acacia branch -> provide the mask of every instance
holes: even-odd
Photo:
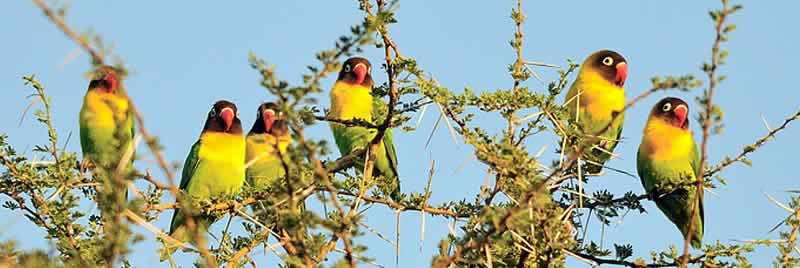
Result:
[[[126,93],[125,98],[129,100],[129,108],[133,114],[137,123],[139,132],[145,140],[150,150],[155,157],[159,166],[164,172],[169,181],[170,187],[167,187],[184,208],[188,204],[178,188],[173,185],[176,185],[174,176],[160,150],[156,140],[145,127],[143,116],[142,116],[131,99]],[[104,63],[103,56],[88,43],[86,39],[77,34],[69,27],[66,24],[61,17],[57,16],[42,0],[32,0],[59,29],[66,35],[81,46],[87,52],[91,55],[94,63],[99,65]],[[193,216],[189,210],[182,210],[186,217],[186,225],[190,232],[194,234],[194,240],[198,242],[198,247],[201,254],[209,265],[213,267],[216,266],[216,261],[205,246],[204,240],[201,232],[199,232]]]
[[[421,206],[408,206],[385,199],[382,199],[364,195],[360,197],[365,201],[372,203],[382,204],[394,209],[402,211],[404,210],[408,210],[425,212],[430,214],[443,216],[450,217],[456,219],[460,219],[467,218],[471,215],[467,213],[458,213],[454,211],[450,210],[436,208],[425,205]],[[340,191],[336,194],[354,197],[358,197],[360,195],[344,191]]]
[[[568,254],[589,262],[594,266],[598,266],[603,264],[607,264],[616,265],[634,268],[646,268],[669,267],[677,267],[682,264],[676,262],[668,263],[649,263],[632,262],[623,260],[615,259],[607,259],[601,258],[588,254],[578,252],[574,252],[567,250],[563,251]],[[698,256],[692,257],[688,259],[688,263],[696,264],[704,262],[705,256],[707,255],[703,254]]]
[[[753,152],[775,136],[779,132],[785,129],[791,122],[800,118],[800,109],[795,114],[785,119],[781,125],[778,128],[772,129],[764,136],[756,141],[755,143],[745,146],[742,150],[736,157],[732,158],[728,158],[704,174],[704,177],[709,177],[719,172],[723,169],[729,166],[734,163],[742,161],[748,154]]]
[[[85,51],[89,53],[92,58],[93,62],[98,65],[102,65],[104,61],[102,53],[94,49],[85,38],[81,36],[74,31],[67,25],[61,16],[57,15],[41,0],[31,0],[39,9],[41,9],[51,22],[57,26],[62,32],[81,46]]]
[[[348,127],[362,127],[372,129],[378,129],[380,126],[374,124],[365,120],[356,118],[352,119],[342,119],[324,116],[315,115],[314,117],[316,120],[342,124]]]
[[[516,53],[516,57],[511,74],[513,81],[513,93],[515,98],[518,97],[519,88],[522,81],[527,78],[523,70],[524,62],[522,53],[522,49],[524,38],[522,27],[525,17],[522,8],[522,0],[516,0],[516,12],[512,11],[512,19],[514,20],[516,28],[514,41],[511,43]],[[507,129],[508,133],[508,144],[514,144],[515,134],[514,130],[515,128],[515,123],[514,123],[516,111],[514,108],[510,108],[509,115],[507,119],[508,123]],[[496,184],[499,184],[499,176]]]
[[[704,174],[708,154],[707,147],[712,124],[711,117],[714,112],[713,98],[715,89],[718,82],[716,72],[721,63],[720,44],[726,40],[725,34],[728,30],[723,28],[728,15],[736,11],[728,8],[728,0],[722,0],[722,9],[718,13],[713,10],[711,14],[718,14],[718,16],[711,15],[716,20],[715,29],[716,36],[713,43],[711,57],[711,66],[703,70],[706,72],[709,82],[704,101],[705,107],[705,112],[701,115],[702,119],[702,138],[700,160],[699,166],[694,174]],[[689,220],[689,224],[684,242],[684,252],[681,267],[686,267],[689,260],[689,245],[693,235],[693,231],[697,228],[694,219],[698,212],[703,192],[703,179],[697,177],[695,198]]]

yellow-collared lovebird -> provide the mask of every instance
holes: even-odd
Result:
[[[246,169],[246,178],[249,186],[258,188],[271,187],[275,187],[275,180],[285,175],[285,171],[278,153],[285,156],[287,148],[291,142],[291,136],[287,125],[283,117],[276,104],[271,102],[260,104],[257,114],[257,118],[246,137],[246,161],[249,165]]]
[[[377,124],[381,123],[383,119],[375,115],[386,109],[386,104],[379,98],[372,96],[373,81],[371,75],[371,64],[366,58],[354,57],[345,61],[336,81],[330,93],[331,104],[329,116],[336,119],[345,120],[359,119]],[[381,187],[389,190],[392,198],[396,200],[400,197],[400,185],[397,168],[397,159],[391,129],[387,129],[375,153],[376,157],[373,175],[384,178],[379,183]],[[346,155],[356,148],[366,148],[375,136],[378,130],[355,126],[349,126],[331,121],[330,125],[337,145],[342,155]],[[355,167],[359,171],[363,170],[364,162],[363,158],[356,161]]]
[[[190,200],[201,200],[210,198],[234,195],[240,190],[245,180],[245,141],[236,105],[228,101],[222,100],[216,102],[208,114],[199,139],[193,146],[184,163],[180,185],[180,189],[184,191],[186,197]],[[180,209],[176,209],[173,216],[169,233],[175,238],[181,241],[188,241],[191,237],[185,225],[185,216]],[[198,228],[203,232],[216,220],[210,216],[206,215],[196,215],[194,218]],[[162,254],[162,261],[168,256]],[[169,253],[173,252],[175,248],[170,248]]]
[[[96,71],[85,95],[82,107],[79,115],[80,139],[84,160],[89,162],[102,174],[108,175],[115,174],[118,169],[122,172],[128,172],[131,167],[133,156],[134,117],[129,107],[129,101],[121,80],[114,68],[109,66],[102,66]],[[127,151],[131,151],[127,159],[123,157]],[[125,163],[119,162],[126,159]]]
[[[617,145],[622,131],[624,117],[623,114],[615,115],[622,111],[625,105],[624,84],[627,77],[627,63],[624,57],[616,52],[608,50],[601,50],[590,55],[583,63],[576,79],[570,87],[565,101],[569,114],[570,122],[577,125],[586,135],[591,135],[590,140],[591,150],[586,150],[581,157],[587,162],[586,171],[590,173],[600,173],[605,162],[611,158],[614,149]]]
[[[693,185],[697,178],[699,159],[697,148],[692,136],[687,118],[689,113],[688,105],[681,99],[669,97],[660,101],[653,107],[643,132],[643,138],[638,150],[637,159],[637,168],[639,176],[646,191],[654,196],[654,200],[659,209],[671,220],[686,238],[690,223],[694,223],[691,245],[698,249],[701,245],[704,227],[704,214],[702,198],[702,191],[699,198]],[[697,212],[692,212],[695,200],[699,201]],[[693,214],[694,218],[690,220]]]

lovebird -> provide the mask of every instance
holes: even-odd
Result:
[[[109,175],[115,174],[118,169],[124,175],[131,170],[133,160],[134,114],[129,108],[129,101],[121,80],[114,68],[110,66],[102,66],[95,73],[89,85],[79,114],[80,140],[84,161],[90,163],[100,174]],[[126,159],[122,158],[127,152],[131,153]],[[120,163],[123,159],[125,163]]]
[[[387,106],[381,99],[372,95],[373,81],[371,75],[371,64],[366,58],[354,57],[346,60],[330,93],[331,104],[329,114],[333,119],[348,120],[358,119],[375,124],[381,124],[384,119],[379,115],[385,111]],[[387,129],[378,147],[373,172],[373,177],[383,179],[378,182],[379,187],[390,191],[390,195],[395,201],[400,198],[400,185],[397,164],[397,159],[391,129]],[[337,145],[341,154],[346,155],[357,148],[367,149],[370,142],[376,135],[377,130],[356,126],[349,126],[331,121],[330,125]],[[362,172],[366,161],[362,158],[357,160],[355,166],[358,172]]]
[[[257,118],[246,137],[246,161],[249,165],[246,169],[246,179],[249,186],[258,188],[271,187],[275,187],[275,180],[285,176],[285,171],[278,153],[281,155],[286,156],[286,151],[292,140],[288,127],[276,103],[268,102],[260,105],[257,112]],[[288,160],[288,156],[283,158]]]
[[[625,105],[624,84],[627,78],[627,63],[624,57],[616,52],[608,50],[601,50],[590,55],[582,64],[576,79],[572,84],[569,90],[564,104],[568,110],[570,123],[575,124],[581,129],[585,135],[590,135],[591,150],[585,150],[581,157],[586,161],[585,170],[590,173],[595,174],[600,172],[605,162],[610,159],[622,133],[624,114],[619,114],[614,118],[615,114],[621,113]]]
[[[192,147],[183,165],[180,187],[189,201],[234,195],[241,189],[245,180],[245,142],[237,108],[232,102],[221,100],[215,103],[209,112],[199,139]],[[185,225],[185,217],[181,209],[175,209],[169,232],[173,237],[182,242],[189,241],[191,237]],[[210,215],[195,215],[194,218],[198,228],[203,232],[216,220]],[[166,252],[162,252],[162,262],[178,247],[174,245],[169,245]]]
[[[273,197],[279,199],[288,197],[286,181],[284,177],[286,173],[282,162],[290,163],[291,159],[287,154],[287,149],[292,141],[291,134],[288,127],[287,122],[277,104],[268,101],[259,106],[257,112],[257,118],[246,137],[246,180],[248,187],[253,187],[260,190],[265,190]],[[256,217],[279,235],[286,235],[287,230],[277,224],[280,220],[276,214],[270,214],[275,208],[270,202],[258,201],[251,206]],[[299,212],[305,211],[305,204],[301,202],[298,206]],[[298,230],[305,232],[304,228]]]
[[[702,243],[704,215],[702,195],[698,196],[694,185],[698,177],[699,156],[696,144],[688,127],[689,123],[687,119],[689,112],[688,105],[681,99],[669,97],[661,100],[653,107],[643,132],[643,138],[638,150],[637,159],[637,171],[646,192],[652,195],[657,206],[675,225],[686,238],[690,222],[694,224],[691,242],[692,247],[699,248]],[[698,210],[690,221],[695,200],[699,201]]]

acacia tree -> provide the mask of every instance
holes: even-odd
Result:
[[[800,195],[786,205],[774,201],[790,213],[778,227],[782,239],[706,244],[698,254],[688,254],[689,237],[681,248],[652,249],[651,258],[632,258],[633,246],[616,243],[611,251],[583,238],[587,228],[581,217],[591,213],[605,225],[628,210],[645,212],[641,202],[650,202],[648,193],[633,192],[617,195],[604,190],[587,194],[581,186],[595,178],[581,170],[579,154],[564,154],[565,141],[557,151],[560,160],[544,164],[524,146],[528,140],[550,134],[576,145],[577,153],[590,148],[580,141],[590,134],[566,123],[567,113],[559,100],[576,63],[559,70],[559,80],[548,82],[545,88],[529,88],[525,82],[535,75],[530,65],[556,67],[523,59],[525,17],[520,0],[510,14],[516,28],[510,43],[517,59],[509,66],[512,87],[478,94],[468,89],[458,93],[439,83],[410,57],[401,53],[401,46],[391,38],[390,26],[396,22],[397,1],[359,1],[363,21],[336,40],[334,48],[316,53],[318,62],[309,66],[301,84],[292,84],[278,77],[272,64],[252,54],[249,63],[261,78],[261,85],[274,97],[288,120],[294,142],[282,162],[286,174],[279,188],[262,190],[245,189],[233,199],[189,201],[176,186],[175,171],[162,156],[160,146],[132,101],[137,123],[137,136],[157,161],[162,172],[138,171],[124,179],[134,193],[127,201],[104,197],[102,189],[113,186],[94,177],[92,171],[79,168],[77,154],[59,149],[59,140],[44,85],[33,76],[23,77],[43,106],[34,114],[46,129],[49,139],[34,150],[49,155],[49,162],[35,161],[17,152],[0,133],[0,191],[6,198],[4,208],[17,212],[47,232],[45,238],[54,241],[56,256],[41,250],[19,251],[12,240],[2,243],[0,263],[7,266],[40,267],[129,266],[130,246],[144,238],[131,232],[131,225],[140,225],[165,242],[176,242],[151,223],[164,212],[183,207],[193,234],[191,243],[180,243],[185,250],[197,253],[199,266],[256,266],[250,257],[253,250],[263,245],[279,256],[286,266],[357,266],[361,263],[372,263],[367,245],[357,244],[353,238],[371,229],[362,221],[364,204],[384,206],[402,213],[422,213],[452,219],[461,230],[440,239],[439,251],[431,261],[433,267],[487,266],[563,267],[568,256],[592,265],[609,264],[633,267],[685,267],[691,263],[709,267],[750,266],[745,254],[761,246],[778,248],[775,266],[790,267],[800,265],[796,240],[800,221]],[[439,108],[448,127],[474,148],[474,156],[491,171],[493,182],[476,196],[431,205],[430,177],[425,192],[405,192],[399,201],[388,198],[389,189],[380,189],[371,174],[375,148],[388,128],[414,129],[408,123],[411,114],[425,107]],[[722,128],[722,109],[714,103],[715,90],[726,77],[718,73],[728,54],[722,47],[735,27],[726,20],[743,7],[721,0],[722,8],[709,12],[715,30],[709,62],[702,63],[703,80],[692,75],[652,77],[652,87],[629,101],[623,111],[658,91],[704,89],[696,96],[701,109],[697,118],[702,128],[700,173],[703,179],[681,187],[698,191],[725,183],[719,173],[736,162],[750,164],[746,157],[800,116],[800,111],[786,118],[781,125],[742,149],[741,153],[714,164],[708,161],[708,140]],[[382,69],[388,82],[375,87],[374,96],[388,99],[387,109],[377,112],[375,124],[359,120],[338,120],[326,117],[326,111],[315,108],[313,94],[323,91],[320,80],[339,70],[343,59],[371,46],[384,50]],[[328,141],[307,138],[305,128],[326,121],[374,129],[377,133],[370,145],[338,158],[329,158]],[[77,34],[65,23],[63,10],[49,6],[41,0],[32,0],[52,23],[87,51],[94,66],[104,65],[108,51],[97,35]],[[227,226],[218,246],[207,243],[202,232],[193,224],[192,214],[200,213],[243,218],[245,235],[229,235]],[[494,133],[472,121],[477,113],[499,114],[507,127]],[[78,211],[79,202],[113,202],[102,207],[101,215],[117,215],[108,219]],[[304,202],[321,202],[333,209],[325,212],[297,209]],[[363,155],[367,154],[364,175],[345,172]],[[268,212],[257,216],[249,214],[247,206],[257,202],[262,203]],[[148,189],[139,189],[130,182],[138,180],[148,182]],[[164,195],[176,198],[176,203],[164,202]],[[342,251],[341,258],[332,257],[331,251]],[[267,242],[271,236],[280,242],[274,245]]]

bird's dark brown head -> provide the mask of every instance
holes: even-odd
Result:
[[[614,51],[608,50],[601,50],[590,55],[584,62],[584,67],[590,68],[598,73],[606,80],[622,88],[626,80],[628,71],[627,67],[627,63],[624,57],[620,54]]]
[[[373,81],[371,75],[371,64],[367,59],[359,57],[352,57],[345,61],[343,64],[337,80],[351,84],[363,85],[371,88],[373,84]]]
[[[277,104],[270,102],[265,102],[260,105],[257,111],[257,118],[250,131],[251,134],[270,134],[274,136],[280,136],[288,134],[288,128],[283,114]]]
[[[119,77],[114,67],[109,66],[105,65],[97,69],[94,74],[89,86],[89,90],[100,90],[112,94],[116,93],[121,86],[121,82]]]
[[[678,98],[672,97],[667,97],[658,102],[653,108],[651,112],[651,117],[658,118],[678,128],[684,129],[688,129],[689,122],[687,120],[689,112],[688,104],[684,101]]]
[[[211,132],[221,132],[233,134],[242,134],[242,129],[241,122],[238,115],[238,109],[234,103],[224,100],[220,100],[215,103],[209,113],[204,128],[204,132],[210,131]]]

